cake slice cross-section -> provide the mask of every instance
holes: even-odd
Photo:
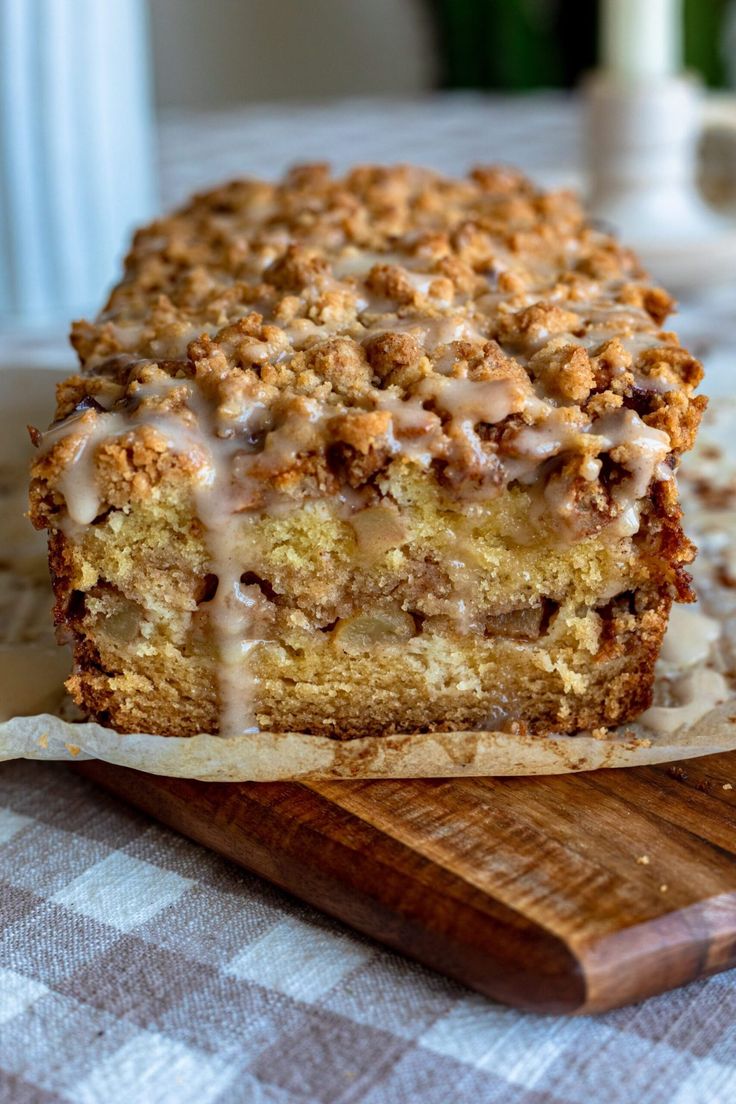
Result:
[[[74,650],[70,692],[89,716],[118,730],[174,735],[291,731],[347,738],[436,730],[518,730],[541,735],[613,726],[633,719],[650,704],[655,664],[672,602],[692,600],[687,567],[694,550],[682,531],[675,474],[682,452],[691,447],[705,400],[695,394],[702,368],[663,325],[673,301],[647,280],[634,255],[588,221],[574,196],[542,192],[510,169],[482,168],[460,181],[410,167],[361,167],[336,180],[323,165],[299,167],[275,184],[243,179],[201,196],[137,233],[120,282],[97,321],[73,326],[81,370],[59,386],[56,422],[36,439],[30,509],[34,525],[47,528],[59,634]]]

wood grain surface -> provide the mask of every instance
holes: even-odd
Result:
[[[623,1005],[736,965],[736,752],[674,765],[533,778],[221,784],[155,777],[93,760],[74,768],[169,826],[270,880],[378,940],[502,1002],[541,1012],[588,1013]]]

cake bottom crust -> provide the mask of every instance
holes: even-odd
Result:
[[[668,591],[653,588],[627,592],[600,609],[559,609],[545,635],[533,640],[433,631],[399,643],[342,647],[329,637],[301,650],[266,641],[253,656],[253,699],[249,702],[261,730],[318,734],[341,739],[383,736],[400,732],[513,729],[514,724],[533,734],[564,733],[618,725],[634,719],[651,703],[655,664],[672,601]],[[75,646],[75,672],[68,684],[75,699],[91,717],[122,732],[140,731],[176,736],[218,731],[219,714],[217,662],[207,653],[186,654],[170,644],[150,647],[141,656],[123,642],[100,635],[93,641],[79,637]]]

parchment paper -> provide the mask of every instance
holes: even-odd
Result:
[[[3,550],[0,571],[0,619],[4,636],[0,648],[0,759],[19,758],[75,760],[96,758],[154,773],[219,781],[424,776],[549,774],[656,763],[736,749],[736,424],[736,402],[721,403],[707,417],[695,453],[686,458],[680,480],[686,508],[686,527],[701,549],[694,572],[702,612],[719,620],[719,637],[696,663],[684,668],[662,664],[654,699],[667,708],[689,703],[685,688],[705,671],[719,673],[724,701],[694,710],[704,715],[664,735],[640,723],[615,731],[553,737],[536,737],[485,731],[410,734],[341,741],[297,733],[261,733],[229,738],[204,734],[189,738],[160,737],[148,734],[120,735],[97,724],[76,722],[61,687],[70,662],[64,649],[54,646],[50,618],[51,599],[45,564],[45,543],[24,518],[26,470],[18,468],[18,451],[14,449],[15,467],[5,467],[0,484]],[[687,612],[673,621],[672,632],[688,633]],[[50,391],[49,373],[40,373]]]

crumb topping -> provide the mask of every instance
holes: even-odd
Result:
[[[343,178],[333,178],[324,164],[294,168],[279,184],[243,179],[196,197],[181,210],[137,232],[122,278],[96,322],[76,322],[71,336],[83,368],[59,389],[58,425],[47,437],[35,472],[44,484],[39,512],[47,521],[64,499],[65,471],[84,462],[135,497],[161,478],[192,477],[198,458],[226,453],[239,510],[263,506],[273,494],[295,498],[373,485],[396,460],[420,463],[453,493],[475,498],[496,494],[514,480],[541,486],[546,508],[574,533],[616,524],[621,532],[636,531],[635,507],[654,481],[670,479],[678,454],[691,446],[705,400],[692,396],[703,371],[662,325],[674,305],[667,293],[649,284],[634,255],[588,222],[577,200],[567,192],[543,193],[511,168],[477,168],[464,181],[405,166],[356,168]]]

